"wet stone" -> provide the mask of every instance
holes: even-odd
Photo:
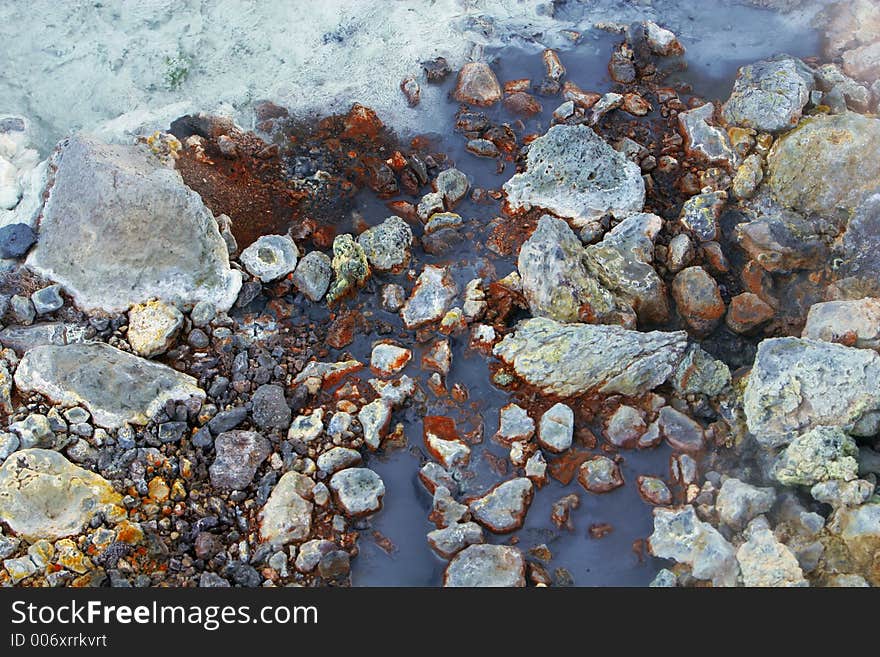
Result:
[[[263,235],[241,253],[239,258],[242,263],[251,274],[265,283],[276,280],[294,271],[296,267],[298,258],[298,250],[292,239],[285,235]]]
[[[432,549],[442,558],[449,559],[462,550],[471,545],[484,543],[482,527],[472,521],[466,523],[454,524],[444,528],[433,530],[427,534],[427,540]]]
[[[454,167],[440,172],[437,176],[433,184],[437,193],[441,194],[447,209],[449,210],[453,209],[455,205],[465,197],[469,188],[469,183],[466,175]]]
[[[447,487],[442,485],[437,485],[434,490],[432,502],[432,509],[428,519],[439,528],[443,528],[461,522],[465,522],[470,519],[469,511],[467,506],[456,501]]]
[[[525,561],[520,550],[516,547],[496,545],[471,545],[460,552],[452,559],[444,572],[443,585],[447,587],[525,587]]]
[[[511,403],[501,408],[500,412],[499,429],[495,436],[496,440],[505,444],[522,441],[529,441],[534,434],[535,430],[535,425],[534,421],[523,408],[515,404]]]
[[[520,528],[523,524],[533,496],[533,483],[527,478],[521,477],[504,482],[489,490],[485,495],[470,502],[469,508],[474,519],[494,533],[508,533]]]
[[[411,295],[402,308],[400,314],[406,327],[410,329],[419,327],[442,318],[458,292],[457,286],[448,267],[442,267],[426,264],[418,279]]]
[[[440,486],[447,488],[451,494],[457,494],[459,487],[458,483],[446,469],[436,463],[429,461],[419,470],[419,478],[427,490],[433,495]]]
[[[726,309],[717,284],[713,278],[700,267],[693,266],[685,269],[678,273],[672,283],[672,292],[680,313],[688,324],[691,329],[698,333],[705,334],[711,332],[724,316]]]
[[[549,409],[542,415],[539,425],[538,441],[542,447],[553,453],[560,453],[570,448],[572,443],[574,427],[574,413],[570,407],[561,403],[557,403]]]
[[[620,447],[633,447],[645,432],[647,428],[641,411],[633,407],[621,404],[608,420],[605,430],[605,436],[611,444]]]
[[[686,452],[693,452],[700,451],[704,445],[704,432],[702,426],[694,420],[669,405],[661,409],[658,418],[658,426],[667,443],[674,449]]]
[[[716,240],[719,234],[718,219],[726,201],[726,192],[710,192],[693,196],[685,202],[682,208],[680,219],[682,226],[693,234],[699,242],[704,242]]]
[[[385,488],[383,481],[375,472],[367,468],[347,468],[336,473],[330,480],[329,487],[341,508],[348,517],[358,517],[368,515],[381,509]]]
[[[608,457],[597,455],[582,463],[578,472],[578,481],[587,491],[599,494],[606,493],[623,485],[624,481],[618,465]]]
[[[665,506],[672,503],[672,494],[668,487],[664,481],[656,477],[642,475],[637,478],[637,486],[639,494],[643,499],[650,504],[657,506]]]
[[[250,484],[259,466],[271,454],[271,446],[268,440],[258,433],[247,431],[229,431],[218,435],[214,442],[215,458],[209,469],[212,486],[219,488],[237,490],[243,490]]]
[[[725,321],[728,327],[735,332],[743,334],[748,333],[773,318],[775,314],[775,310],[755,294],[750,292],[744,292],[732,298],[725,317]]]
[[[412,358],[412,351],[403,347],[390,343],[382,343],[375,344],[372,350],[371,355],[371,369],[377,374],[381,376],[388,377],[400,372]]]
[[[379,448],[384,437],[387,431],[391,416],[391,405],[387,400],[380,398],[363,406],[358,413],[358,419],[362,428],[364,441],[368,447],[375,450]]]
[[[368,261],[363,249],[349,233],[336,236],[333,243],[333,257],[331,263],[335,278],[327,294],[327,302],[332,305],[345,296],[363,286],[370,275],[370,269]]]
[[[317,461],[317,465],[319,469],[327,473],[332,474],[343,469],[356,465],[361,462],[361,457],[360,453],[352,449],[340,447],[335,447],[319,455]]]
[[[406,300],[406,294],[404,288],[398,284],[391,283],[383,286],[381,296],[382,308],[388,312],[397,313],[402,307]]]
[[[466,149],[470,152],[479,157],[494,158],[499,156],[500,152],[497,146],[491,141],[487,139],[478,138],[469,140],[466,145]]]
[[[711,124],[715,109],[713,103],[707,103],[699,107],[679,114],[678,118],[680,129],[685,139],[685,149],[691,155],[699,158],[710,164],[715,163],[733,165],[738,161],[736,152],[732,148],[728,134],[722,129]]]
[[[479,106],[489,106],[501,100],[502,94],[501,88],[493,71],[485,62],[468,62],[460,70],[453,96],[456,101]]]
[[[296,570],[303,573],[310,573],[315,569],[323,556],[335,550],[336,546],[333,542],[325,539],[315,539],[304,542],[299,548],[295,563]]]

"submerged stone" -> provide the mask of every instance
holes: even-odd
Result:
[[[609,213],[620,218],[641,211],[645,197],[645,189],[639,166],[604,142],[591,128],[583,126],[556,125],[530,144],[525,171],[514,175],[504,186],[509,207],[514,210],[542,207],[580,227]]]
[[[15,384],[20,391],[41,393],[56,403],[67,405],[83,405],[90,411],[96,424],[109,429],[115,429],[127,424],[146,425],[168,401],[183,401],[192,397],[204,399],[205,395],[194,378],[176,371],[165,365],[145,360],[102,343],[89,343],[60,346],[49,345],[33,348],[24,355],[14,375]]]
[[[229,267],[228,253],[214,218],[197,193],[185,186],[179,173],[158,160],[143,146],[106,145],[79,134],[63,142],[54,157],[55,172],[42,213],[37,244],[28,256],[27,265],[39,274],[63,285],[81,309],[120,312],[132,305],[156,298],[186,307],[208,300],[223,312],[231,308],[241,286],[241,274]],[[76,250],[76,257],[71,257],[72,244]]]
[[[468,62],[460,70],[453,96],[457,101],[480,106],[489,106],[501,100],[502,94],[500,85],[493,71],[485,62]]]

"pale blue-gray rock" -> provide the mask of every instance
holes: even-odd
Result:
[[[513,546],[477,544],[469,546],[460,552],[452,559],[444,572],[443,585],[447,587],[525,587],[525,560],[521,551]]]
[[[31,301],[37,314],[41,315],[53,312],[63,307],[64,301],[60,293],[62,287],[56,284],[45,287],[35,292],[31,296]]]
[[[776,132],[793,128],[797,123],[814,87],[813,73],[801,60],[784,55],[740,67],[731,96],[722,108],[722,116],[727,123],[766,132]]]
[[[331,258],[320,251],[312,251],[304,256],[299,262],[294,273],[292,280],[295,287],[313,302],[320,301],[326,292],[330,284],[332,276]]]
[[[266,283],[276,280],[294,271],[296,267],[299,255],[297,247],[291,238],[286,235],[263,235],[249,246],[240,254],[239,259],[249,273]]]

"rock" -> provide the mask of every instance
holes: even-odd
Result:
[[[853,435],[873,435],[877,430],[880,419],[880,392],[876,385],[880,372],[880,355],[871,350],[855,349],[835,344],[789,337],[764,339],[758,346],[756,357],[744,393],[744,409],[749,430],[764,447],[773,447],[787,444],[797,435],[819,426],[836,426]]]
[[[700,451],[704,445],[704,432],[701,425],[684,414],[670,406],[665,406],[660,411],[658,418],[658,426],[661,434],[673,449],[686,452],[693,452]]]
[[[218,413],[208,421],[208,429],[215,435],[234,429],[247,419],[248,415],[247,409],[243,406],[239,406]]]
[[[666,484],[661,478],[642,475],[637,478],[637,485],[640,497],[648,503],[657,506],[666,506],[672,503],[672,493]]]
[[[498,81],[493,71],[485,62],[468,62],[460,70],[453,96],[456,101],[479,106],[490,106],[502,99],[502,91]]]
[[[732,191],[734,196],[738,199],[748,199],[752,197],[763,179],[763,162],[759,154],[753,154],[748,156],[738,168],[732,182]]]
[[[813,304],[808,313],[806,323],[802,333],[803,338],[839,343],[860,348],[880,350],[880,299],[864,298],[857,300],[832,301]]]
[[[468,507],[455,501],[447,487],[442,485],[437,485],[434,490],[432,504],[432,509],[428,519],[439,528],[444,528],[462,522],[467,522],[470,518]]]
[[[669,30],[661,27],[652,21],[645,21],[643,25],[645,29],[647,43],[652,52],[661,56],[679,56],[683,55],[685,51],[684,47],[678,40],[675,34]]]
[[[304,573],[312,572],[318,565],[322,557],[336,549],[336,545],[331,541],[323,539],[314,539],[305,542],[299,548],[296,559],[295,564],[297,571]]]
[[[406,294],[404,288],[398,284],[389,283],[382,287],[382,308],[388,312],[397,313],[402,307],[406,300]]]
[[[379,225],[369,228],[358,236],[358,244],[362,247],[369,263],[375,270],[398,272],[406,267],[410,259],[410,250],[413,238],[412,230],[406,221],[396,216],[390,216]]]
[[[528,414],[526,410],[514,403],[510,403],[500,409],[499,420],[499,428],[494,438],[503,444],[510,444],[514,442],[522,442],[529,441],[535,433],[535,425],[534,421]]]
[[[412,351],[394,344],[385,342],[381,342],[374,345],[371,354],[371,370],[380,376],[389,377],[403,370],[412,357]]]
[[[691,232],[700,242],[706,242],[716,240],[719,234],[718,220],[727,198],[726,192],[718,191],[699,194],[690,198],[684,203],[680,216],[680,222],[684,228]]]
[[[260,540],[276,546],[281,546],[291,542],[298,542],[308,538],[311,532],[313,505],[310,501],[315,482],[302,474],[290,471],[283,475],[273,489],[259,516]],[[301,563],[297,558],[297,569]]]
[[[433,530],[427,534],[427,540],[432,549],[442,558],[449,559],[470,545],[482,544],[484,539],[481,527],[473,521],[451,525],[444,528]]]
[[[880,295],[880,286],[876,282],[880,277],[880,241],[876,228],[880,215],[880,193],[868,195],[854,212],[846,231],[840,241],[841,265],[839,272],[841,276],[851,276],[867,284],[872,294]]]
[[[817,269],[827,258],[827,248],[822,239],[816,232],[814,224],[795,213],[779,208],[771,208],[769,214],[761,214],[750,221],[738,224],[734,230],[734,237],[741,247],[765,270],[772,273],[779,272],[788,272],[800,269]]]
[[[10,300],[10,306],[13,319],[19,324],[30,325],[34,320],[36,313],[33,303],[29,298],[21,295],[13,295]]]
[[[851,213],[869,192],[876,189],[880,173],[880,161],[873,156],[880,147],[880,120],[849,112],[831,116],[821,115],[806,119],[796,129],[777,140],[768,156],[767,164],[769,187],[780,202],[803,214],[814,214],[830,218]]]
[[[690,566],[692,574],[697,579],[710,580],[714,586],[736,586],[739,569],[734,549],[714,527],[698,518],[692,506],[685,506],[676,508],[665,508],[659,507],[654,509],[654,531],[648,539],[648,546],[654,556],[672,560]]]
[[[156,298],[185,308],[205,299],[224,312],[233,305],[241,285],[240,273],[229,268],[228,254],[214,218],[197,193],[184,186],[180,174],[153,156],[145,146],[106,145],[79,134],[64,141],[53,158],[57,168],[41,215],[39,241],[26,260],[29,267],[42,276],[63,285],[81,309],[88,311],[122,312],[132,305]],[[70,245],[76,244],[77,258],[70,258]]]
[[[809,491],[815,501],[830,505],[836,509],[843,507],[854,507],[862,505],[870,499],[874,492],[875,487],[872,482],[860,479],[849,481],[844,481],[837,479],[833,479],[814,484]]]
[[[335,550],[323,556],[318,563],[318,570],[321,577],[326,580],[338,579],[347,576],[350,571],[350,555],[346,552],[342,550]]]
[[[524,468],[526,476],[536,485],[540,488],[548,481],[547,472],[547,464],[542,452],[538,450],[527,460]]]
[[[44,448],[53,448],[55,445],[55,435],[47,417],[41,414],[32,413],[22,420],[9,425],[9,430],[19,436],[21,447],[24,448],[39,447]]]
[[[684,269],[675,276],[672,285],[672,293],[678,307],[679,312],[692,330],[700,334],[710,333],[718,324],[724,315],[726,309],[717,284],[714,279],[699,266],[693,266]]]
[[[641,411],[625,404],[621,404],[610,417],[605,428],[605,435],[609,442],[618,447],[633,447],[646,430],[647,426]]]
[[[732,166],[737,163],[738,157],[731,144],[728,134],[722,129],[711,124],[716,107],[711,103],[706,103],[702,106],[678,114],[679,128],[685,140],[684,146],[687,153],[692,156],[701,159],[709,164],[721,164]]]
[[[835,427],[819,426],[794,439],[780,455],[773,468],[773,475],[780,483],[790,486],[800,485],[811,486],[817,483],[832,480],[839,480],[849,481],[857,478],[859,465],[857,459],[859,452],[855,441],[840,429]]]
[[[469,502],[469,508],[473,518],[485,527],[494,533],[508,533],[520,528],[524,523],[527,512],[532,500],[534,487],[531,481],[524,477],[518,477],[498,484],[482,496]]]
[[[880,75],[880,41],[848,50],[843,55],[843,70],[848,75],[861,80],[870,81],[876,80]]]
[[[715,505],[720,521],[736,531],[744,529],[752,519],[770,511],[776,499],[775,491],[771,488],[759,488],[731,477],[724,481],[717,496]]]
[[[775,587],[808,586],[796,556],[788,547],[778,541],[770,529],[763,527],[749,532],[749,540],[738,548],[736,555],[742,574],[743,584],[747,587]]]
[[[378,449],[387,432],[391,416],[391,404],[383,398],[379,398],[363,406],[358,413],[358,419],[362,428],[364,441],[370,449]]]
[[[507,335],[493,350],[494,355],[513,368],[517,375],[547,393],[565,397],[589,392],[614,393],[636,396],[648,391],[666,381],[680,361],[687,347],[685,332],[639,332],[608,325],[564,324],[545,318],[534,318],[520,322],[513,333]]]
[[[521,247],[518,259],[518,270],[522,280],[523,293],[533,315],[551,318],[558,321],[573,322],[582,318],[588,321],[599,323],[619,323],[620,312],[616,306],[614,298],[586,269],[583,246],[565,221],[545,214],[539,221],[536,230]]]
[[[752,331],[774,317],[775,313],[774,309],[756,295],[750,292],[744,292],[732,298],[726,314],[725,321],[728,327],[736,333],[744,334]]]
[[[674,389],[682,397],[699,394],[714,397],[722,393],[731,381],[730,370],[724,362],[715,359],[697,345],[691,345],[670,379]]]
[[[268,283],[283,277],[294,271],[296,267],[299,254],[296,246],[291,238],[286,235],[263,235],[249,246],[240,254],[239,259],[249,273],[264,283]]]
[[[587,267],[600,283],[617,297],[617,304],[623,308],[625,319],[631,306],[641,321],[651,323],[664,323],[670,318],[665,284],[653,268],[654,242],[663,226],[663,222],[658,216],[647,213],[637,213],[626,218],[605,235],[601,242],[587,247],[585,251],[585,260]]]
[[[385,488],[383,481],[375,472],[367,468],[348,468],[335,473],[330,480],[329,487],[342,511],[349,517],[359,517],[371,514],[381,509]]]
[[[450,494],[457,494],[459,486],[457,482],[449,472],[441,466],[436,463],[429,461],[419,470],[419,478],[430,494],[434,495],[439,487],[444,487],[450,491]]]
[[[333,474],[338,471],[358,464],[361,460],[361,456],[359,452],[350,448],[338,447],[334,447],[318,456],[317,465],[319,469],[329,474]]]
[[[608,457],[598,455],[590,458],[581,465],[578,472],[578,481],[585,490],[598,494],[606,493],[623,485],[624,481],[618,465]]]
[[[19,437],[12,433],[6,432],[0,432],[0,463],[2,463],[12,454],[19,449],[20,443]]]
[[[444,572],[443,585],[447,587],[465,587],[469,588],[482,587],[525,587],[525,561],[521,551],[517,548],[510,546],[480,544],[470,546],[461,551],[452,559]]]
[[[206,393],[197,387],[195,379],[161,364],[150,362],[101,343],[34,347],[24,355],[14,375],[16,387],[23,392],[37,392],[62,405],[83,405],[90,411],[96,424],[107,429],[116,429],[126,424],[145,425],[170,401],[184,401],[191,398],[204,399]]]
[[[321,300],[329,287],[332,275],[332,267],[330,257],[319,251],[312,251],[300,259],[293,275],[292,282],[296,288],[313,302],[317,302]]]
[[[869,108],[871,97],[871,91],[843,73],[835,64],[825,64],[814,71],[820,89],[825,92],[839,91],[848,106],[857,112],[866,112]]]
[[[254,423],[258,428],[266,430],[276,429],[282,431],[287,430],[290,424],[292,413],[284,394],[284,389],[279,385],[265,384],[256,389],[252,397],[252,406],[251,413]]]
[[[174,340],[183,324],[184,319],[182,313],[175,307],[160,301],[151,301],[144,304],[136,304],[129,312],[129,327],[127,335],[127,339],[132,348],[138,355],[148,358],[163,354],[174,344]]]
[[[572,443],[574,427],[574,413],[570,407],[562,403],[557,403],[546,411],[540,419],[538,441],[541,446],[551,452],[560,453],[570,448]]]
[[[215,451],[215,458],[209,469],[210,479],[213,486],[223,489],[243,490],[250,484],[259,466],[270,454],[272,450],[271,445],[268,440],[256,432],[236,430],[222,433],[215,439],[214,447]]]
[[[452,352],[448,340],[437,340],[429,346],[427,350],[423,353],[421,365],[423,369],[437,372],[444,376],[448,375],[450,369],[452,364]]]
[[[32,246],[37,240],[37,235],[31,226],[23,223],[14,223],[0,227],[0,258],[7,259],[16,259],[25,256]]]
[[[457,169],[453,168],[449,168],[442,171],[438,174],[433,184],[436,192],[440,194],[443,198],[446,208],[450,210],[460,201],[465,197],[469,188],[469,182],[466,175]]]
[[[342,234],[335,238],[333,244],[333,257],[331,263],[335,278],[327,294],[327,301],[330,306],[348,294],[355,291],[364,284],[370,275],[370,268],[364,249],[348,234]]]
[[[410,329],[419,327],[442,318],[458,292],[457,285],[453,279],[449,268],[426,264],[418,279],[411,295],[402,308],[400,314],[406,327]]]
[[[671,571],[664,568],[659,571],[648,587],[657,588],[672,588],[678,586],[678,581],[676,575]]]
[[[121,497],[105,479],[94,473],[74,465],[58,452],[34,448],[16,451],[15,458],[7,458],[0,468],[0,517],[16,535],[30,542],[40,539],[54,540],[79,533],[93,515],[121,502]]]
[[[693,245],[688,236],[684,233],[680,233],[670,240],[668,247],[667,267],[672,273],[676,273],[690,264],[693,260],[695,255]]]
[[[731,96],[722,108],[722,116],[727,123],[766,132],[777,132],[790,129],[797,125],[814,85],[812,72],[801,60],[782,55],[777,57],[741,67],[738,72]]]
[[[37,315],[47,314],[58,310],[63,307],[64,301],[61,295],[61,286],[56,284],[48,286],[37,291],[31,295],[31,301]]]
[[[875,502],[852,508],[842,509],[838,511],[835,523],[841,537],[845,543],[855,564],[862,570],[873,586],[880,586],[880,574],[877,570],[877,553],[880,549],[880,503]]]
[[[513,176],[504,186],[509,207],[513,210],[528,209],[534,206],[544,208],[556,215],[571,221],[573,225],[579,227],[608,213],[621,218],[641,210],[645,200],[645,190],[639,167],[605,143],[593,130],[585,126],[556,125],[530,144],[527,159],[526,170]]]
[[[442,438],[438,435],[426,424],[424,434],[425,444],[428,451],[444,468],[451,469],[459,466],[464,467],[469,462],[471,451],[469,447],[461,440],[457,438]]]

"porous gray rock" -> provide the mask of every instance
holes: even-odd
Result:
[[[564,324],[545,318],[532,318],[519,323],[515,330],[494,347],[493,353],[512,368],[519,377],[546,392],[565,397],[589,392],[614,393],[636,396],[644,393],[665,382],[675,370],[688,346],[685,332],[640,332],[609,325]]]
[[[740,67],[731,96],[722,108],[722,115],[725,121],[731,124],[766,132],[777,132],[795,127],[814,87],[813,73],[800,59],[784,55]]]
[[[773,468],[773,474],[780,483],[790,486],[800,485],[809,486],[822,482],[833,480],[851,481],[857,478],[859,469],[858,457],[859,451],[854,439],[836,427],[819,426],[795,438],[779,456]]]
[[[572,225],[579,227],[610,213],[619,218],[641,211],[645,197],[645,189],[639,166],[604,142],[592,129],[586,126],[556,125],[530,144],[525,171],[514,175],[504,186],[508,205],[514,210],[540,207],[571,221]]]
[[[384,483],[377,473],[367,468],[346,468],[334,474],[330,480],[329,487],[344,513],[350,517],[359,517],[371,514],[381,509],[385,490]]]
[[[744,409],[749,430],[760,444],[771,447],[787,444],[796,436],[819,426],[836,426],[853,435],[874,435],[880,426],[880,389],[876,386],[880,377],[880,354],[871,350],[851,348],[836,344],[791,337],[764,339],[758,346],[756,357],[744,393]]]
[[[191,398],[204,399],[205,393],[197,385],[196,380],[165,365],[145,360],[102,343],[88,343],[62,346],[48,345],[33,348],[24,355],[14,375],[15,386],[22,392],[39,392],[60,405],[84,405],[91,413],[96,425],[109,429],[116,429],[126,424],[146,425],[168,401],[184,401]]]
[[[358,242],[363,249],[370,265],[378,271],[392,271],[397,272],[406,267],[410,259],[410,250],[413,238],[412,230],[406,221],[396,216],[390,216],[379,225],[369,228],[358,236]]]
[[[298,260],[298,250],[292,239],[286,235],[263,235],[250,245],[240,254],[239,259],[249,273],[265,283],[276,280],[294,271]]]
[[[533,484],[528,478],[518,477],[501,483],[491,489],[486,494],[469,502],[469,509],[474,519],[494,533],[508,533],[522,527],[533,496]]]
[[[743,583],[746,587],[805,587],[809,585],[804,576],[795,554],[785,545],[778,541],[771,530],[765,526],[748,531],[748,540],[738,548],[736,555],[741,571]]]
[[[292,413],[284,394],[284,390],[281,386],[272,384],[263,384],[253,393],[251,414],[256,426],[262,429],[271,430],[287,430],[290,424]]]
[[[40,221],[38,242],[28,256],[27,265],[42,276],[61,284],[83,311],[122,312],[133,304],[156,298],[185,307],[206,299],[225,312],[233,305],[241,285],[240,272],[230,269],[227,250],[214,218],[197,193],[185,186],[179,173],[152,155],[145,146],[106,145],[84,135],[74,135],[63,142],[53,157],[54,171]],[[70,245],[76,244],[76,258],[70,258]]]

